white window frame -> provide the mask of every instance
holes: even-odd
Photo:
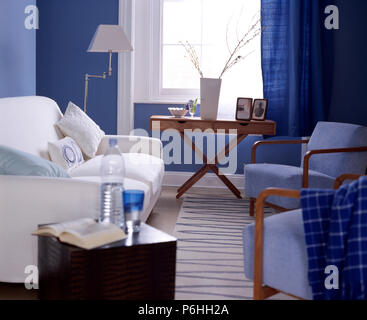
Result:
[[[200,95],[200,89],[176,89],[162,88],[162,61],[163,57],[162,50],[162,30],[163,0],[139,0],[135,2],[135,45],[137,49],[135,53],[135,69],[134,100],[135,103],[183,103],[192,98]]]
[[[134,126],[134,104],[133,100],[134,68],[134,52],[123,52],[118,54],[118,78],[117,101],[117,133],[120,135],[129,135]],[[119,0],[119,25],[122,26],[133,47],[135,42],[133,29],[135,13],[135,0]]]

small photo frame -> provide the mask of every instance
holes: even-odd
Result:
[[[268,100],[266,99],[255,99],[253,104],[252,113],[252,120],[263,121],[265,121],[268,107]]]
[[[242,121],[251,120],[252,113],[252,109],[253,99],[251,98],[239,98],[237,99],[236,116],[236,120]]]

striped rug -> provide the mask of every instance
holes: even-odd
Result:
[[[176,299],[199,300],[203,299],[210,300],[247,300],[252,299],[253,282],[244,277],[243,258],[242,231],[245,226],[254,222],[254,218],[249,217],[249,200],[236,200],[233,196],[219,198],[208,195],[187,195],[184,200],[175,229],[175,235],[178,240],[176,284]]]

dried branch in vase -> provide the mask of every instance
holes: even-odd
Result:
[[[248,57],[253,51],[244,55],[241,55],[241,50],[247,46],[260,35],[262,31],[261,24],[261,19],[259,11],[252,20],[252,23],[245,34],[240,39],[237,33],[237,43],[233,50],[230,48],[228,36],[229,24],[227,26],[226,39],[226,43],[230,56],[225,65],[219,77],[220,80],[226,72],[231,68]],[[180,43],[185,49],[186,53],[185,57],[189,59],[199,73],[202,79],[204,77],[200,66],[200,62],[198,56],[194,47],[186,40],[186,43],[180,42]]]
[[[235,65],[249,56],[252,52],[246,55],[240,55],[240,51],[260,35],[262,31],[261,26],[261,19],[259,16],[255,21],[249,28],[248,30],[244,35],[238,42],[234,49],[230,52],[230,56],[225,65],[219,77],[220,80],[226,72]],[[228,37],[227,39],[227,45],[228,43]]]
[[[180,42],[180,43],[184,48],[186,52],[187,55],[184,56],[189,59],[191,61],[195,68],[199,73],[202,79],[203,78],[204,78],[202,71],[201,71],[199,59],[195,49],[187,40],[186,43]]]

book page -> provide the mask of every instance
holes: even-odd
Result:
[[[95,221],[92,219],[87,218],[83,219],[79,219],[77,220],[60,223],[52,224],[48,225],[40,226],[38,230],[33,233],[33,235],[43,235],[50,234],[55,236],[58,237],[64,232],[69,229],[72,230],[82,228],[80,229],[86,228],[91,225],[95,224]]]
[[[59,238],[60,241],[81,247],[81,248],[90,249],[124,239],[126,236],[125,232],[117,226],[112,224],[97,223],[93,222],[95,223],[82,228],[77,228],[69,229],[62,233]]]
[[[79,238],[88,237],[95,234],[105,233],[109,233],[113,231],[119,230],[121,229],[116,226],[111,224],[97,223],[93,221],[92,223],[86,223],[70,226],[64,229],[64,233],[65,232],[75,235]]]
[[[85,235],[85,230],[89,230],[91,226],[97,225],[97,224],[93,219],[89,218],[84,218],[86,219],[80,219],[66,222],[54,225],[52,226],[56,226],[59,230],[62,230],[62,232],[68,232],[74,234],[79,237],[83,237],[84,233]]]

